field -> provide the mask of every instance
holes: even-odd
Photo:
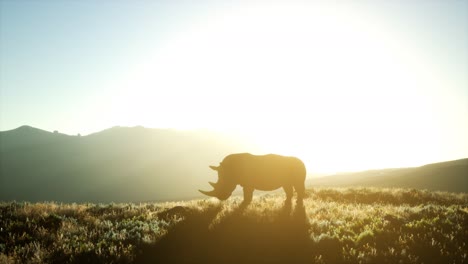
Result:
[[[240,206],[241,198],[236,196],[223,203],[211,199],[164,203],[118,204],[77,204],[0,202],[0,263],[327,263],[468,263],[468,194],[458,194],[409,189],[347,188],[315,188],[309,190],[304,206],[284,205],[284,194],[268,193],[254,197],[254,201],[247,207]]]

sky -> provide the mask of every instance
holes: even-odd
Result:
[[[256,151],[300,156],[312,171],[323,172],[346,171],[391,167],[419,166],[428,163],[468,157],[468,14],[468,0],[427,0],[271,1],[122,1],[0,0],[0,132],[28,124],[49,131],[57,130],[63,133],[87,135],[113,126],[143,126],[153,128],[208,129],[237,135],[254,142]]]

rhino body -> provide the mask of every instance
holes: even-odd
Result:
[[[290,202],[293,195],[293,188],[297,193],[297,202],[301,204],[305,193],[305,187],[306,169],[304,164],[299,158],[278,155],[274,154],[262,155],[254,155],[247,153],[241,153],[237,154],[232,154],[225,157],[219,166],[209,166],[218,172],[218,183],[209,182],[215,189],[209,192],[199,191],[206,195],[216,197],[221,200],[228,199],[238,184],[243,187],[244,195],[244,203],[248,203],[252,200],[253,190],[271,191],[282,187],[286,193],[286,202]]]

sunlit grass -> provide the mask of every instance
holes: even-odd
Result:
[[[254,198],[252,204],[245,208],[240,207],[242,199],[236,196],[222,203],[213,199],[163,203],[93,204],[28,203],[6,202],[0,203],[0,263],[61,263],[96,262],[129,263],[170,259],[182,262],[213,261],[227,261],[231,259],[246,262],[269,262],[273,259],[307,263],[466,263],[468,259],[468,194],[461,194],[401,189],[353,188],[324,188],[308,190],[303,209],[297,206],[284,206],[284,195],[268,193]],[[242,253],[230,255],[229,248],[238,248]],[[203,251],[206,247],[216,248],[213,252]]]

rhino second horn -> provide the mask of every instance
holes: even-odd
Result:
[[[210,185],[214,188],[216,188],[217,184],[218,183],[209,182]]]
[[[200,190],[198,191],[205,195],[209,196],[216,197],[216,193],[215,190],[207,192],[207,191]]]

